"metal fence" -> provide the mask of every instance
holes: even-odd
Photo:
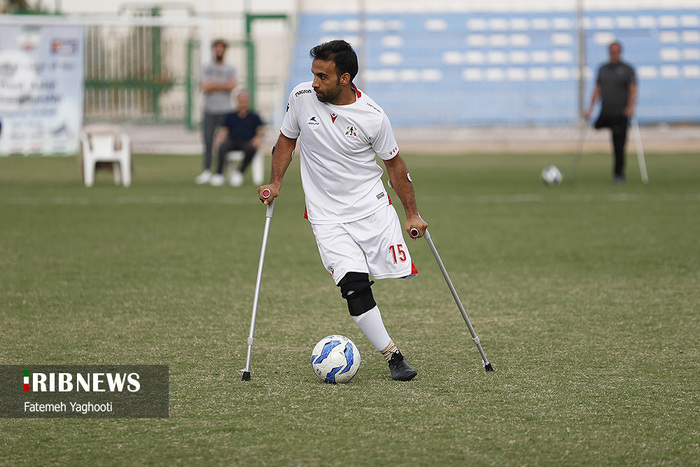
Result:
[[[209,41],[214,38],[224,39],[229,45],[225,61],[237,69],[239,88],[248,88],[252,93],[254,106],[264,116],[274,116],[284,91],[288,62],[286,45],[290,44],[291,28],[285,15],[219,15],[215,17],[179,17],[154,9],[122,13],[123,24],[108,24],[101,22],[87,26],[85,50],[85,121],[111,120],[115,121],[183,122],[190,128],[197,128],[201,112],[201,96],[199,90],[200,67],[210,59]]]
[[[188,44],[196,38],[196,28],[187,26],[176,27],[168,26],[90,25],[85,30],[85,120],[184,121],[187,111],[188,82],[185,78],[191,71],[187,69]]]

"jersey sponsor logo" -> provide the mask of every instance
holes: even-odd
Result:
[[[385,194],[386,193],[382,192],[376,195],[376,198],[379,199],[383,198]]]
[[[335,123],[336,119],[337,119],[338,115],[334,113],[331,113],[330,115],[333,123]]]
[[[345,136],[348,138],[353,138],[357,136],[357,127],[354,126],[354,125],[350,125],[346,127]]]
[[[394,147],[389,153],[390,156],[394,156],[398,154],[399,150],[399,148],[398,147]]]
[[[310,94],[312,91],[309,89],[304,89],[300,90],[295,93],[295,97],[298,97],[299,95],[306,94]]]
[[[317,116],[312,116],[307,123],[311,128],[316,127],[320,125],[320,122]]]
[[[370,107],[379,113],[382,113],[382,111],[378,108],[371,104],[372,103],[367,102],[366,105]]]

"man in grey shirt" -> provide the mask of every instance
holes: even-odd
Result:
[[[236,85],[236,72],[234,68],[224,63],[224,58],[227,46],[224,40],[215,40],[212,47],[214,61],[203,67],[200,78],[201,88],[204,95],[204,109],[202,121],[202,134],[204,143],[203,166],[203,172],[195,178],[195,183],[200,184],[210,183],[215,186],[221,186],[224,182],[223,176],[212,175],[211,168],[214,137],[216,129],[220,124],[225,114],[232,112],[231,93]]]
[[[611,128],[614,154],[614,173],[613,184],[625,184],[624,170],[625,166],[625,148],[629,120],[634,113],[637,94],[637,83],[634,68],[621,60],[622,45],[618,42],[613,42],[609,47],[609,53],[610,61],[599,68],[596,84],[589,109],[584,113],[584,118],[588,120],[599,97],[602,101],[600,114],[594,125],[595,129],[606,128]]]

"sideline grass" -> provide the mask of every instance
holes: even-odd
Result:
[[[242,189],[193,186],[199,159],[176,156],[136,156],[133,187],[114,187],[105,173],[91,190],[81,186],[74,158],[0,158],[0,364],[166,364],[170,366],[170,419],[158,420],[0,420],[0,464],[199,464],[504,465],[697,464],[700,457],[698,422],[700,398],[700,295],[700,158],[693,155],[647,154],[651,185],[642,187],[632,159],[627,186],[611,186],[609,154],[585,155],[574,182],[550,189],[539,183],[539,170],[552,163],[567,171],[571,155],[490,155],[407,157],[422,213],[496,372],[487,374],[425,241],[408,243],[421,275],[414,281],[380,281],[373,287],[389,331],[420,375],[410,383],[391,382],[385,364],[349,318],[343,301],[322,267],[303,209],[297,162],[292,164],[272,221],[252,362],[252,382],[240,382],[265,211],[249,182]],[[307,359],[315,342],[329,333],[347,334],[358,344],[364,361],[352,384],[333,386],[317,383]]]

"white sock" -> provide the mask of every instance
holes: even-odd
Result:
[[[353,319],[377,350],[381,351],[389,346],[392,341],[386,330],[382,320],[379,309],[376,305],[375,307],[359,316],[352,316]]]

